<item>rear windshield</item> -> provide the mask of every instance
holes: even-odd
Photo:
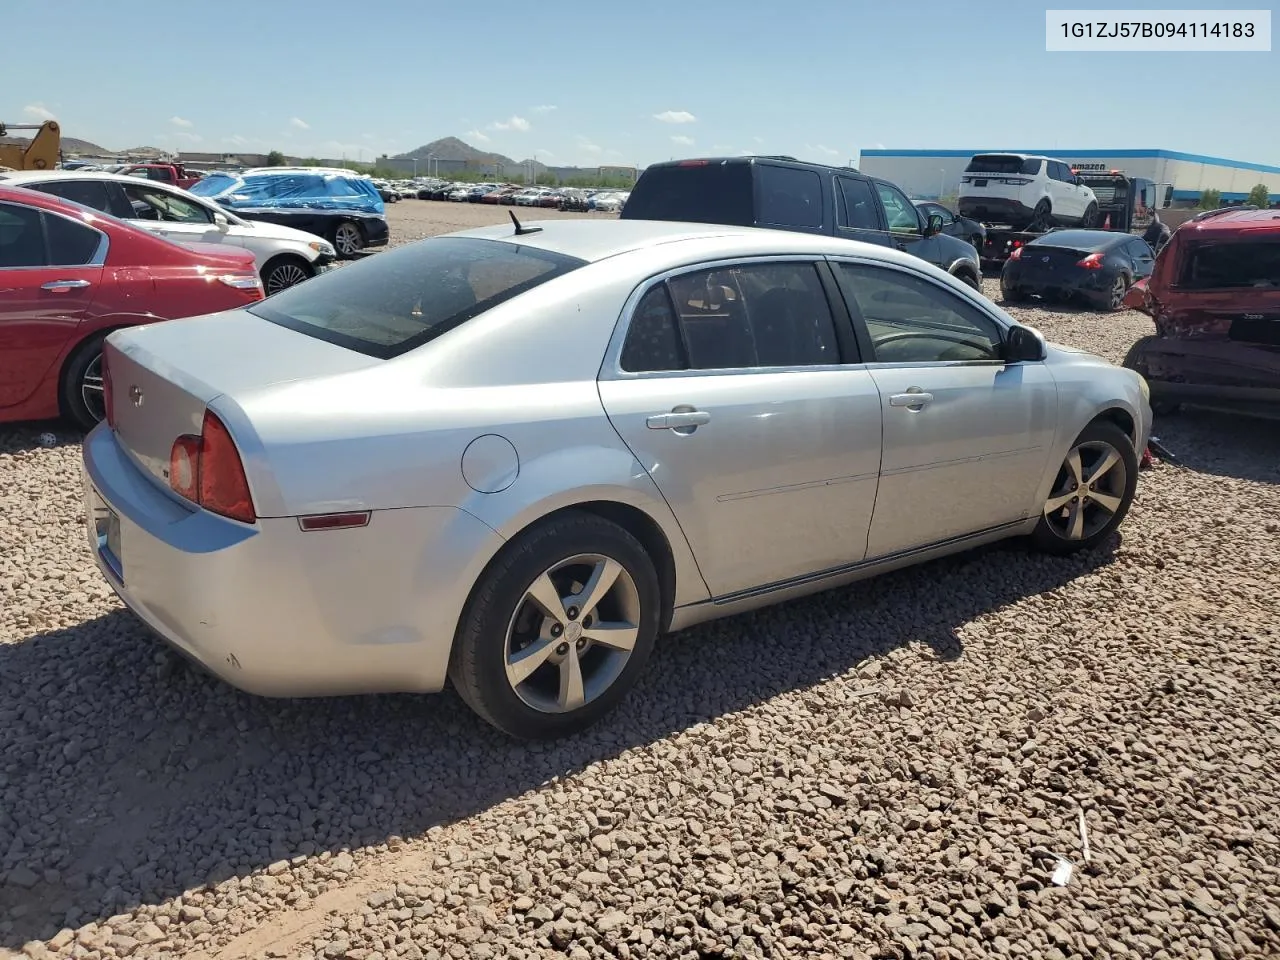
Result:
[[[1269,289],[1280,288],[1280,236],[1275,239],[1196,244],[1189,248],[1182,270],[1180,286],[1193,289],[1214,289],[1255,287]]]
[[[977,155],[973,157],[966,168],[965,173],[973,173],[977,172],[1034,175],[1039,172],[1041,161],[1037,159],[1026,159],[1013,155]]]
[[[754,221],[752,177],[751,166],[746,163],[715,162],[704,165],[650,167],[642,174],[626,202],[620,219],[659,220],[750,226]]]
[[[200,196],[213,197],[236,183],[238,178],[222,173],[213,173],[203,178],[190,188],[190,192]]]
[[[1122,239],[1127,239],[1128,235],[1101,231],[1057,230],[1038,238],[1027,245],[1066,249],[1075,251],[1090,252],[1104,250],[1116,244]]]
[[[439,237],[396,248],[281,291],[251,308],[253,314],[294,330],[383,360],[395,357],[424,344],[501,303],[584,265],[587,261],[531,247],[493,240]]]

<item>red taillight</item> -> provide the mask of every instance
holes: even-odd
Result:
[[[1090,270],[1099,270],[1103,268],[1103,253],[1092,253],[1077,262],[1076,266]]]
[[[1020,245],[1016,245],[1009,257],[1010,260],[1015,260],[1019,259],[1022,253],[1022,248]]]
[[[211,410],[205,410],[201,436],[184,435],[177,438],[171,448],[169,477],[171,488],[180,495],[211,512],[246,523],[255,523],[256,514],[241,457],[225,425]]]
[[[679,161],[677,165],[681,167],[697,167],[710,165],[708,160],[682,160],[684,161]]]
[[[107,352],[104,345],[101,361],[101,368],[103,392],[103,401],[106,421],[109,427],[115,429],[115,418],[113,406],[113,397],[112,384]]]

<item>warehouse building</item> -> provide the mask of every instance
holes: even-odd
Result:
[[[1173,202],[1194,203],[1205,189],[1218,189],[1224,201],[1243,201],[1256,183],[1266,184],[1274,200],[1280,199],[1280,167],[1159,149],[1046,150],[1021,148],[1002,150],[863,150],[858,168],[864,173],[893,181],[915,197],[938,198],[958,195],[961,175],[970,159],[978,153],[1016,153],[1054,157],[1082,171],[1102,171],[1119,170],[1130,176],[1173,185]]]

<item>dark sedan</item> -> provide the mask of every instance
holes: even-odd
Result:
[[[1151,275],[1155,258],[1150,246],[1141,238],[1129,234],[1087,229],[1052,231],[1015,250],[1005,264],[1001,276],[1002,295],[1006,301],[1016,302],[1032,296],[1064,300],[1082,300],[1104,310],[1113,311],[1121,308],[1126,294],[1132,284]]]
[[[985,243],[986,229],[982,223],[971,219],[959,216],[938,203],[930,201],[916,201],[915,206],[926,216],[936,215],[942,218],[942,233],[955,237],[971,244],[981,252]]]

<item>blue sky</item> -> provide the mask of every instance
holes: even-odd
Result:
[[[354,5],[347,0],[221,0],[190,5],[144,0],[122,5],[91,0],[4,0],[0,119],[19,123],[54,115],[68,134],[118,149],[144,144],[170,149],[267,151],[367,160],[452,135],[519,160],[532,156],[551,164],[636,164],[704,154],[782,153],[844,164],[864,148],[1161,148],[1280,164],[1280,131],[1268,112],[1280,84],[1280,59],[1273,53],[1045,53],[1044,8],[1069,4],[832,0],[760,4],[719,0],[649,0],[645,4],[573,0],[441,4],[409,0]],[[1164,7],[1130,0],[1124,9]]]

